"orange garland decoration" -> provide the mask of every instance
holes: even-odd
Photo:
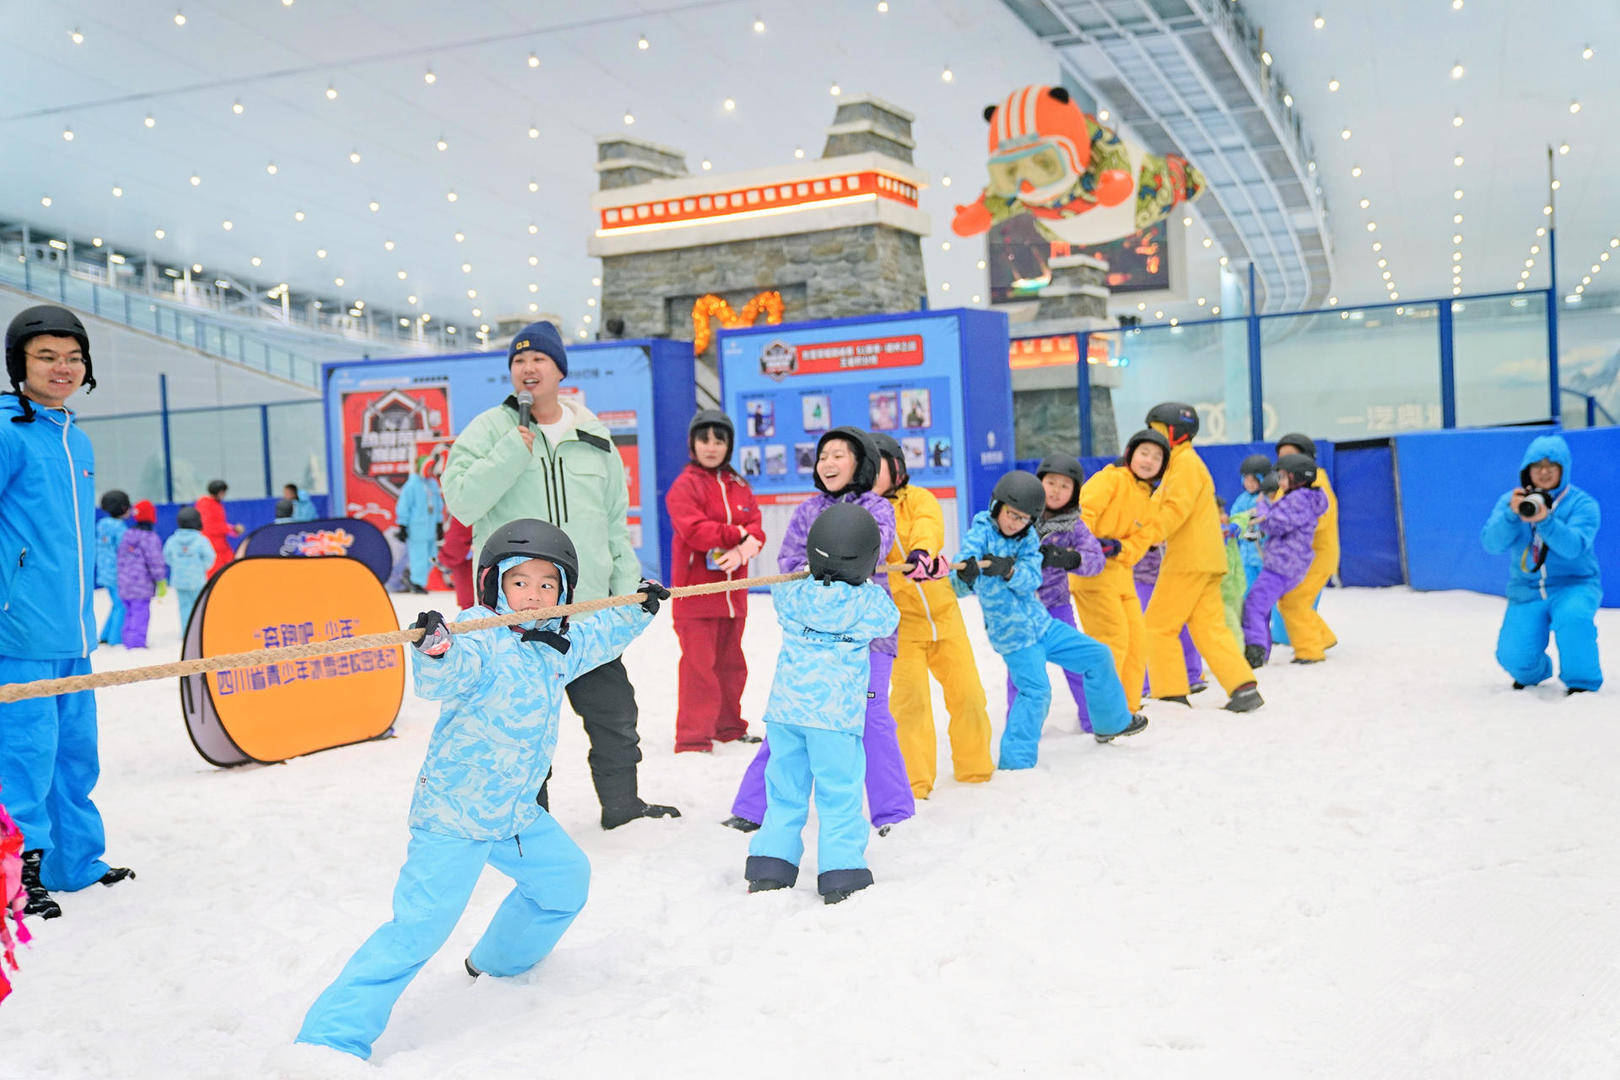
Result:
[[[725,329],[754,325],[760,315],[764,315],[767,324],[780,324],[783,317],[783,300],[777,291],[766,291],[753,296],[739,313],[734,311],[726,300],[713,294],[706,294],[695,301],[692,311],[694,356],[707,352],[712,340],[711,320],[718,319]]]

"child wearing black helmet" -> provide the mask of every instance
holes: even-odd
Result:
[[[1095,738],[1101,743],[1139,731],[1148,722],[1144,716],[1131,714],[1109,648],[1052,617],[1039,598],[1043,559],[1040,540],[1032,525],[1045,508],[1045,487],[1033,474],[1014,470],[996,482],[989,509],[976,514],[964,539],[952,579],[959,595],[978,595],[991,645],[1002,655],[1018,694],[1010,707],[1000,747],[1000,769],[1031,768],[1037,763],[1039,740],[1052,695],[1045,665],[1050,662],[1083,676],[1084,692]]]
[[[164,543],[162,551],[178,601],[180,628],[183,636],[199,592],[206,583],[209,569],[216,557],[211,544],[201,532],[201,514],[193,507],[183,507],[177,513],[176,530]]]
[[[1261,557],[1257,539],[1250,534],[1253,512],[1258,502],[1262,501],[1262,484],[1273,468],[1271,459],[1263,454],[1254,454],[1246,457],[1240,464],[1240,475],[1243,491],[1230,503],[1229,520],[1238,527],[1239,550],[1245,577],[1245,591],[1252,586],[1261,569]]]
[[[311,1007],[296,1039],[367,1058],[401,992],[451,935],[487,863],[516,882],[464,963],[468,975],[516,976],[530,969],[548,954],[585,903],[590,872],[586,856],[537,800],[556,746],[560,705],[568,681],[618,655],[645,629],[669,592],[658,583],[641,581],[642,605],[614,608],[578,620],[556,617],[451,635],[440,612],[424,611],[414,625],[424,632],[412,651],[415,693],[443,703],[412,798],[408,853],[394,892],[393,917],[368,939]],[[477,574],[478,605],[463,612],[456,622],[570,603],[580,568],[574,545],[559,528],[535,519],[518,519],[496,530],[481,550]]]
[[[1276,468],[1279,494],[1275,500],[1257,507],[1255,523],[1264,538],[1262,571],[1245,598],[1243,616],[1245,658],[1251,667],[1264,666],[1271,651],[1270,612],[1278,599],[1300,584],[1312,562],[1314,533],[1327,506],[1326,494],[1312,486],[1318,471],[1313,459],[1300,454],[1279,455]]]
[[[1045,495],[1044,508],[1034,526],[1041,543],[1042,577],[1037,596],[1053,618],[1078,629],[1070,587],[1071,576],[1082,578],[1097,576],[1105,566],[1104,551],[1081,519],[1079,507],[1081,486],[1085,479],[1081,463],[1072,456],[1059,454],[1046,457],[1039,463],[1035,475],[1041,481]],[[1085,733],[1093,733],[1085,698],[1083,677],[1074,671],[1065,671],[1066,680],[1077,709],[1080,726]],[[1009,674],[1007,685],[1009,714],[1017,695],[1017,688]]]
[[[750,561],[760,552],[766,537],[753,489],[730,463],[736,432],[729,416],[717,410],[699,410],[688,426],[689,463],[672,483],[664,499],[673,527],[670,568],[671,584],[679,587],[748,577]],[[747,615],[747,591],[739,589],[673,601],[673,624],[680,646],[675,752],[711,752],[714,742],[760,742],[757,736],[749,737],[740,701],[748,674],[741,643]]]
[[[1273,638],[1292,646],[1296,663],[1314,663],[1325,659],[1325,651],[1337,644],[1337,638],[1317,610],[1323,589],[1339,570],[1340,552],[1337,498],[1325,469],[1318,468],[1311,486],[1326,498],[1326,508],[1319,519],[1312,543],[1312,557],[1303,579],[1279,600],[1272,622]],[[1316,460],[1317,450],[1314,440],[1302,433],[1290,433],[1278,438],[1275,448],[1278,456],[1294,453]]]
[[[128,527],[126,519],[132,506],[129,496],[122,490],[110,489],[100,498],[100,507],[105,515],[96,522],[95,531],[96,554],[95,563],[95,588],[107,590],[111,598],[109,613],[98,634],[98,642],[105,644],[118,643],[121,639],[125,611],[117,586],[117,555],[119,543]]]
[[[876,520],[861,506],[841,502],[826,508],[811,525],[806,538],[809,577],[775,586],[772,592],[783,643],[765,715],[769,753],[765,776],[769,797],[762,824],[751,841],[745,871],[750,893],[794,886],[804,849],[802,836],[813,788],[818,819],[817,886],[826,904],[836,903],[873,882],[864,857],[869,828],[863,814],[863,793],[867,760],[863,740],[866,723],[871,640],[895,632],[900,615],[889,595],[870,580],[886,547]]]

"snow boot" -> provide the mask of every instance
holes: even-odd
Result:
[[[97,880],[104,886],[111,886],[126,879],[133,880],[138,876],[131,868],[123,867],[112,867]]]
[[[842,902],[856,892],[873,884],[873,876],[868,868],[827,871],[818,875],[818,891],[822,896],[825,904],[830,905]]]
[[[1172,696],[1165,696],[1154,699],[1156,700],[1181,704],[1191,708],[1191,703],[1187,695],[1176,695]]]
[[[53,919],[59,917],[62,913],[60,906],[40,883],[40,867],[43,856],[43,849],[34,849],[23,853],[22,858],[21,882],[27,897],[24,915],[37,915],[44,919]]]
[[[603,807],[601,821],[603,830],[612,830],[637,819],[646,818],[681,817],[680,810],[671,806],[644,803],[639,801],[622,807]]]
[[[1116,738],[1134,735],[1148,725],[1148,717],[1140,712],[1132,715],[1131,720],[1127,727],[1118,732],[1112,734],[1094,733],[1094,737],[1098,743],[1103,744],[1109,743]]]
[[[762,878],[748,881],[748,890],[750,894],[768,891],[781,890],[791,888],[787,883],[779,880]]]
[[[1526,688],[1526,684],[1514,680],[1512,684],[1512,689],[1516,691],[1521,690]]]
[[[481,976],[483,972],[472,964],[469,957],[464,959],[464,967],[470,977],[475,979]]]
[[[1566,689],[1566,697],[1578,694],[1591,692],[1590,688],[1576,687],[1571,687]]]
[[[735,743],[751,745],[763,742],[762,736],[750,734],[744,731],[744,733],[729,739],[723,738],[716,740],[723,743]]]
[[[1321,663],[1322,659],[1315,659],[1303,658],[1296,656],[1290,662],[1297,665],[1307,665]]]
[[[761,824],[737,815],[733,815],[721,823],[725,827],[732,828],[744,833],[749,833],[760,829]]]
[[[1227,711],[1238,712],[1246,712],[1256,710],[1265,703],[1258,691],[1256,683],[1251,682],[1243,685],[1234,690],[1230,699],[1224,707]]]
[[[1253,669],[1265,666],[1268,660],[1267,652],[1263,646],[1256,644],[1247,644],[1244,648],[1244,657],[1249,666]]]
[[[885,837],[889,835],[891,831],[898,822],[890,822],[878,827],[876,831],[879,837]]]
[[[1207,681],[1200,680],[1190,684],[1189,691],[1189,695],[1197,694],[1202,692],[1207,689],[1208,685]]]

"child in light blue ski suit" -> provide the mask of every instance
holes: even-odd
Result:
[[[515,885],[464,963],[470,975],[513,976],[527,971],[547,955],[584,905],[591,871],[584,854],[537,801],[557,743],[559,707],[568,682],[618,655],[650,622],[669,590],[645,581],[642,607],[617,607],[571,623],[565,617],[450,636],[438,612],[423,612],[415,625],[425,630],[414,657],[414,687],[419,696],[444,703],[415,787],[409,821],[411,839],[393,898],[393,918],[367,940],[307,1013],[296,1041],[323,1045],[367,1059],[401,992],[452,933],[486,863],[514,879]],[[486,543],[479,564],[478,605],[463,612],[457,622],[568,602],[578,573],[578,558],[566,534],[545,522],[521,518],[497,530]]]
[[[437,545],[444,528],[444,504],[438,479],[433,475],[435,458],[423,455],[412,474],[402,486],[395,510],[399,538],[407,543],[408,555],[408,577],[414,592],[425,593],[429,575],[436,560]]]
[[[1601,520],[1597,499],[1571,483],[1571,452],[1563,437],[1545,434],[1532,440],[1521,462],[1520,487],[1501,496],[1482,530],[1481,541],[1487,553],[1515,555],[1506,592],[1508,603],[1499,635],[1495,658],[1513,679],[1515,689],[1538,684],[1553,676],[1553,666],[1547,654],[1549,632],[1556,637],[1561,679],[1570,693],[1596,691],[1602,684],[1595,617],[1602,600],[1600,567],[1594,544]],[[1543,492],[1550,508],[1524,498],[1533,488]],[[1535,513],[1526,517],[1518,508],[1524,504]]]
[[[210,541],[201,532],[201,514],[193,507],[184,507],[177,512],[177,529],[164,543],[162,550],[164,560],[169,568],[169,582],[174,589],[178,600],[180,628],[183,636],[200,590],[206,583],[209,570],[217,556]]]
[[[1261,453],[1246,457],[1239,468],[1243,491],[1230,503],[1229,520],[1238,526],[1238,545],[1245,576],[1245,592],[1252,587],[1263,567],[1257,530],[1251,529],[1256,507],[1263,502],[1262,484],[1273,467],[1271,460]]]
[[[871,537],[871,559],[853,576],[860,584],[823,575],[772,587],[774,610],[783,630],[783,642],[765,715],[769,756],[764,775],[767,798],[762,824],[750,844],[745,873],[752,892],[796,884],[812,787],[818,816],[818,891],[829,904],[873,883],[864,857],[869,827],[862,808],[867,756],[862,741],[866,723],[871,642],[897,631],[900,613],[887,592],[869,579],[880,552],[878,526],[867,516]],[[864,509],[840,503],[833,515],[850,511],[866,516]],[[819,572],[812,557],[812,574]]]
[[[1048,662],[1083,676],[1083,688],[1094,734],[1100,743],[1135,732],[1146,724],[1146,717],[1131,715],[1108,647],[1050,616],[1038,596],[1043,571],[1041,542],[1031,523],[1044,507],[1044,488],[1031,473],[1013,472],[999,480],[989,510],[975,514],[956,561],[965,563],[951,574],[958,595],[977,594],[992,647],[1002,655],[1018,693],[1009,710],[1000,746],[1000,769],[1032,768],[1037,762],[1039,740],[1052,695],[1046,668]],[[1018,508],[1019,477],[1026,478],[1022,486],[1031,488],[1026,507]],[[981,571],[980,559],[989,561]]]
[[[121,642],[125,611],[117,586],[117,553],[119,544],[128,526],[126,518],[131,508],[131,501],[123,490],[111,489],[102,496],[99,504],[106,515],[95,523],[95,588],[106,588],[111,598],[111,608],[98,636],[98,643],[109,644]]]

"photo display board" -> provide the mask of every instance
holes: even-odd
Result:
[[[939,498],[946,516],[946,552],[954,551],[974,512],[987,507],[994,483],[1013,463],[1012,409],[1007,318],[1002,312],[951,310],[721,330],[718,349],[723,404],[739,431],[733,463],[754,488],[763,514],[767,542],[754,566],[755,572],[774,572],[776,547],[796,506],[816,492],[813,477],[817,441],[831,427],[850,426],[890,434],[904,447],[911,484],[929,489]]]
[[[478,415],[512,395],[505,352],[484,352],[325,364],[323,400],[333,509],[386,530],[392,527],[397,495],[420,449],[453,437]],[[569,371],[561,390],[595,414],[609,430],[624,464],[629,500],[628,527],[644,573],[663,580],[672,531],[662,496],[688,459],[684,433],[696,407],[691,344],[664,340],[628,340],[571,345],[568,349]],[[536,507],[535,517],[545,518],[544,507]]]

